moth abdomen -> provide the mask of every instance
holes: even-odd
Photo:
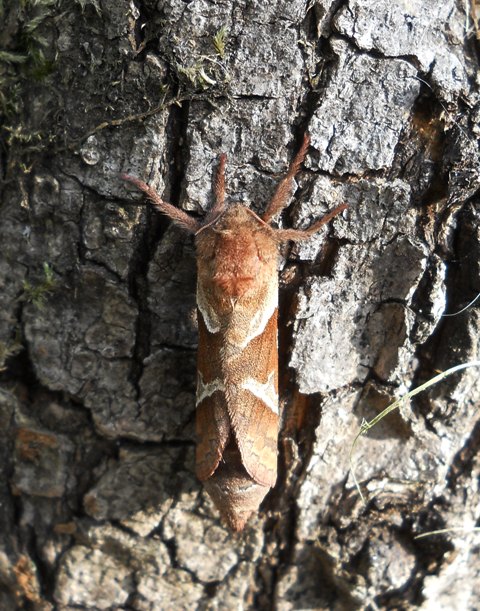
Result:
[[[244,467],[240,453],[233,440],[225,450],[222,461],[213,475],[204,482],[204,486],[214,502],[230,529],[237,532],[242,530],[250,516],[257,511],[259,506],[269,491],[271,486],[259,484],[249,475]]]

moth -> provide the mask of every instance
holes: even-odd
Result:
[[[239,532],[277,481],[277,451],[279,427],[277,322],[278,310],[278,246],[287,241],[298,241],[309,237],[346,208],[345,204],[339,205],[306,230],[280,229],[271,226],[272,219],[285,208],[291,195],[294,179],[305,157],[310,140],[305,134],[302,145],[261,217],[242,204],[225,206],[225,154],[221,155],[213,187],[214,203],[203,219],[199,220],[163,200],[155,190],[139,179],[126,175],[121,177],[143,191],[157,209],[171,219],[176,225],[195,236],[197,267],[198,359],[196,407],[196,472],[229,527]]]

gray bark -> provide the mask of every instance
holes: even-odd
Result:
[[[0,38],[3,130],[0,235],[0,349],[4,361],[0,379],[0,608],[5,609],[362,609],[477,609],[480,595],[479,535],[471,530],[479,521],[480,434],[478,369],[467,369],[405,404],[358,441],[354,455],[356,474],[368,502],[364,506],[349,474],[349,452],[363,419],[369,420],[392,401],[447,367],[480,358],[478,302],[452,318],[479,292],[480,232],[476,30],[464,2],[353,0],[346,2],[161,0],[44,2],[1,6],[5,26]],[[211,178],[220,152],[227,152],[228,197],[262,210],[307,129],[313,142],[288,212],[279,223],[303,228],[343,201],[350,209],[307,243],[283,250],[281,264],[280,356],[282,424],[278,482],[244,532],[232,537],[194,475],[195,313],[195,260],[191,239],[172,227],[118,178],[123,171],[148,181],[171,203],[198,214],[211,204]],[[427,530],[465,528],[419,540],[414,537]]]

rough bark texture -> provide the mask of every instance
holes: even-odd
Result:
[[[363,419],[370,419],[395,398],[444,369],[479,357],[479,302],[451,318],[479,293],[480,238],[477,65],[477,42],[468,2],[449,0],[247,1],[119,0],[3,2],[0,66],[3,130],[0,235],[0,348],[5,360],[0,379],[0,608],[67,609],[350,609],[365,608],[476,609],[480,598],[478,543],[480,457],[479,372],[469,368],[401,407],[359,441],[354,456],[356,473],[368,501],[364,506],[349,475],[349,450]],[[290,210],[280,221],[286,226],[304,227],[337,203],[347,202],[350,209],[310,242],[284,251],[282,262],[280,357],[283,420],[278,483],[244,533],[233,537],[219,522],[216,510],[192,473],[196,334],[194,314],[195,269],[192,241],[173,228],[118,179],[124,171],[148,181],[171,203],[198,212],[210,205],[212,172],[221,151],[228,153],[227,181],[230,196],[261,210],[307,128],[313,143]],[[416,541],[415,536],[429,529],[466,528]]]

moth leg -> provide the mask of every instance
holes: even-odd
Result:
[[[302,145],[290,165],[288,172],[276,189],[275,193],[262,217],[265,222],[268,222],[285,207],[291,194],[292,188],[293,180],[303,162],[310,143],[310,136],[305,132]]]
[[[330,211],[319,220],[305,230],[287,229],[277,229],[275,233],[279,241],[300,241],[308,238],[320,230],[320,228],[344,210],[348,208],[348,204],[341,204]]]
[[[225,166],[227,157],[225,153],[221,153],[214,183],[214,205],[208,212],[202,224],[204,225],[211,222],[224,210],[225,202]]]
[[[201,225],[198,221],[191,217],[186,213],[172,205],[164,201],[154,189],[139,179],[122,173],[121,178],[126,181],[130,182],[143,192],[158,210],[164,214],[172,220],[174,224],[191,233],[196,233],[199,229]]]

